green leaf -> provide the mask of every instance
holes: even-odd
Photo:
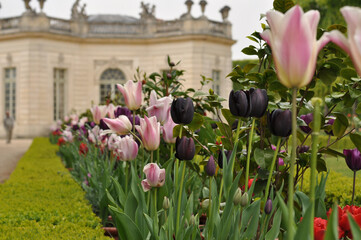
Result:
[[[296,233],[294,239],[295,240],[302,240],[313,239],[313,235],[311,238],[310,227],[310,226],[312,219],[313,221],[311,212],[312,208],[311,204],[310,204],[305,213],[301,222],[298,224]]]
[[[225,118],[229,125],[229,126],[233,126],[232,125],[236,119],[235,116],[232,115],[229,109],[228,109],[222,108],[224,109],[221,109],[222,114],[224,118]]]
[[[257,52],[254,48],[250,47],[245,47],[247,48],[243,48],[242,51],[244,54],[249,55],[257,55]]]
[[[254,152],[254,157],[256,162],[261,168],[268,169],[272,162],[275,151],[274,151],[270,149],[263,150],[258,148],[256,148]]]
[[[210,94],[200,91],[196,91],[193,96],[194,98],[198,97],[202,96],[200,97],[207,96]]]
[[[318,172],[323,172],[321,171],[327,172],[327,168],[326,163],[324,159],[320,157],[318,157],[317,160],[317,164],[316,168]]]
[[[338,238],[338,211],[337,204],[334,204],[332,211],[332,213],[328,221],[327,226],[326,232],[324,236],[325,236],[324,240],[337,240]]]
[[[319,69],[318,76],[322,82],[326,85],[331,85],[336,79],[338,75],[338,66],[335,64],[331,63],[327,63],[324,65]]]
[[[326,149],[319,152],[321,153],[323,153],[336,157],[340,157],[345,158],[344,154],[335,150],[328,148],[330,149]]]
[[[353,134],[352,132],[350,135],[351,142],[352,141],[358,150],[361,151],[361,135],[357,133]]]
[[[334,114],[336,117],[332,128],[334,135],[338,137],[342,137],[348,126],[349,125],[348,120],[346,116],[340,113],[334,113]]]
[[[361,231],[360,227],[350,213],[346,213],[348,214],[348,218],[350,225],[351,230],[353,238],[354,239],[361,239]]]
[[[257,67],[257,64],[250,63],[246,65],[245,64],[244,68],[243,68],[245,73],[247,73],[252,70],[256,65]]]
[[[345,68],[341,70],[340,75],[344,78],[348,80],[350,80],[352,78],[357,78],[357,74],[355,70],[351,68]]]
[[[124,239],[141,240],[143,239],[141,233],[139,229],[131,218],[129,218],[126,214],[122,213],[115,208],[116,207],[109,206],[109,209],[113,218],[115,222],[116,227],[118,231],[119,240],[120,239]]]
[[[261,200],[257,200],[243,210],[241,222],[241,231],[242,231],[246,230],[242,236],[242,239],[251,239],[256,235],[258,226],[259,219],[259,215],[254,213],[259,213],[261,204]]]
[[[195,131],[201,128],[204,122],[203,116],[198,113],[194,113],[193,119],[191,123],[186,126],[188,126],[190,130]]]
[[[268,240],[272,240],[276,239],[279,234],[280,230],[280,226],[281,222],[282,213],[281,209],[278,209],[273,219],[273,225],[271,229],[269,230],[265,236],[265,239]]]
[[[275,0],[273,3],[273,5],[274,9],[283,13],[287,12],[287,10],[288,10],[294,6],[294,2],[291,0]]]
[[[357,114],[361,114],[361,104],[360,102],[357,106],[356,111]]]

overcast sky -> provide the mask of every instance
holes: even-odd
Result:
[[[210,19],[219,21],[223,20],[219,11],[224,5],[228,5],[231,9],[229,19],[233,26],[233,39],[238,42],[232,47],[233,59],[239,59],[250,58],[240,52],[243,48],[253,43],[245,37],[251,34],[254,30],[260,31],[260,14],[264,13],[272,7],[273,0],[207,0],[208,4],[206,8],[205,15]],[[87,14],[121,14],[139,17],[141,0],[81,0],[81,5],[85,3],[87,4],[86,10]],[[185,0],[142,0],[146,3],[156,4],[156,17],[162,19],[172,19],[179,18],[181,14],[186,12]],[[47,0],[45,3],[44,12],[50,16],[62,18],[70,18],[70,9],[75,0]],[[0,10],[0,18],[20,15],[25,9],[23,0],[0,0],[2,7]],[[201,13],[199,4],[199,0],[193,0],[194,4],[191,12],[194,17],[198,17]],[[30,4],[34,9],[39,9],[38,0],[32,0]]]

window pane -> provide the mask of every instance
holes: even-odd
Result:
[[[9,111],[12,117],[15,119],[16,105],[16,68],[5,68],[4,71],[5,75],[4,88],[5,111]]]
[[[52,119],[56,120],[64,118],[65,112],[65,81],[66,69],[59,69],[55,68],[54,71],[54,75],[53,94],[53,98],[54,104],[53,103],[54,112],[53,110],[54,118]]]

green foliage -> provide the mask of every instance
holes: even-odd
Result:
[[[55,145],[51,145],[48,138],[36,138],[30,148],[18,163],[17,167],[7,182],[0,186],[0,239],[92,239],[109,239],[104,237],[99,218],[94,215],[90,205],[84,200],[84,193],[76,182],[71,177],[55,153],[58,147]]]
[[[344,176],[342,174],[332,171],[330,171],[326,184],[326,199],[325,197],[326,210],[332,207],[334,202],[336,202],[341,206],[350,205],[352,198],[352,178]],[[361,188],[361,183],[357,177],[356,182],[356,189],[354,205],[361,205],[361,192],[359,191]],[[303,183],[303,190],[308,193],[309,189],[309,171],[307,171],[304,176]]]

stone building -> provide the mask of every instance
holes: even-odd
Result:
[[[221,9],[223,22],[209,20],[204,14],[207,2],[203,0],[199,2],[203,15],[196,18],[190,14],[193,1],[187,0],[184,14],[175,20],[165,21],[155,17],[155,7],[142,3],[140,18],[122,15],[85,15],[85,4],[80,6],[79,0],[75,0],[71,12],[71,20],[49,17],[42,11],[45,0],[39,0],[41,11],[36,13],[29,5],[30,0],[24,0],[26,11],[20,16],[0,19],[0,67],[1,71],[0,98],[0,119],[3,119],[7,110],[15,119],[14,137],[30,137],[47,134],[52,123],[73,111],[81,112],[90,107],[92,103],[97,104],[110,91],[115,91],[115,84],[132,79],[137,68],[149,73],[166,69],[166,56],[168,55],[176,61],[181,60],[180,69],[186,69],[184,86],[199,89],[200,74],[214,78],[213,88],[226,98],[231,88],[231,81],[225,81],[225,76],[232,70],[231,47],[235,42],[231,35],[231,24],[227,19],[229,10],[227,6]],[[5,133],[1,126],[0,137],[4,137]]]

